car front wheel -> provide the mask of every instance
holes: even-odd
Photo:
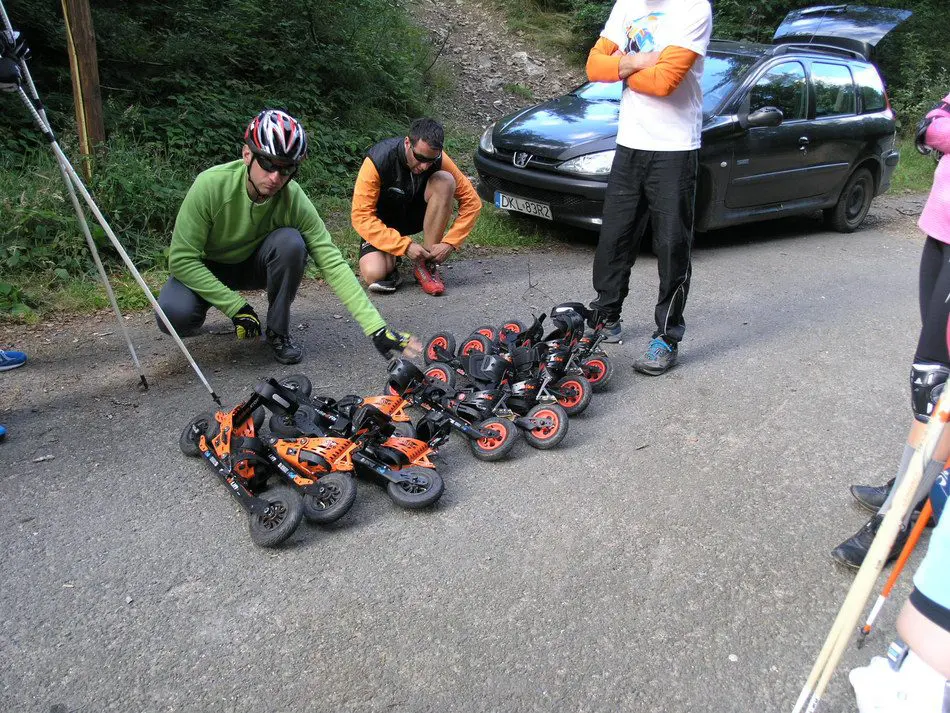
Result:
[[[870,207],[874,194],[874,180],[869,170],[865,168],[860,168],[852,174],[841,193],[837,203],[833,208],[825,210],[824,214],[826,222],[830,227],[839,232],[848,233],[854,232],[864,220]]]

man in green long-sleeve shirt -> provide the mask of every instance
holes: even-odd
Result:
[[[302,349],[292,341],[289,329],[289,310],[302,278],[308,253],[341,301],[381,353],[388,358],[399,351],[414,357],[422,345],[407,333],[390,330],[368,298],[330,236],[316,209],[293,178],[307,151],[307,136],[301,124],[283,111],[265,109],[247,127],[242,159],[210,168],[199,175],[186,196],[176,220],[169,255],[170,278],[160,292],[159,303],[175,330],[187,334],[200,328],[211,305],[231,317],[237,338],[258,338],[262,327],[256,312],[236,290],[267,288],[269,306],[265,334],[279,362],[292,365],[302,359]]]

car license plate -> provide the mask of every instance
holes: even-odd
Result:
[[[495,192],[495,205],[499,208],[511,211],[519,212],[549,220],[553,220],[550,207],[549,205],[512,196],[499,192]]]

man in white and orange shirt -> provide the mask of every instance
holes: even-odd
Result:
[[[363,240],[360,251],[360,275],[371,291],[383,293],[394,292],[399,284],[398,259],[404,255],[413,261],[415,277],[424,291],[431,295],[441,295],[446,289],[437,269],[465,240],[474,225],[481,207],[481,200],[471,183],[443,150],[444,130],[434,119],[422,118],[412,122],[408,136],[383,140],[370,148],[357,177],[352,202],[351,223]],[[458,215],[451,228],[447,230],[457,199],[459,206]],[[422,232],[423,243],[414,242],[411,236]]]
[[[683,314],[690,281],[695,189],[702,124],[702,92],[700,82],[712,24],[709,0],[618,0],[586,64],[589,80],[609,82],[625,81],[618,126],[617,145],[606,194],[602,227],[593,267],[593,285],[598,297],[590,304],[607,319],[609,341],[619,341],[621,308],[629,290],[629,279],[649,214],[660,282],[655,314],[656,328],[647,351],[634,364],[634,368],[649,375],[660,375],[677,363],[677,346],[686,328]]]

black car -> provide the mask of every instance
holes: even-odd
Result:
[[[910,11],[840,5],[811,8],[790,12],[776,32],[771,45],[713,40],[709,46],[702,79],[704,119],[697,200],[696,229],[702,231],[764,219],[823,210],[830,227],[851,233],[863,222],[874,196],[887,190],[900,153],[895,149],[895,121],[879,71],[868,59],[871,49],[894,27],[911,15]],[[587,83],[569,94],[504,117],[486,129],[475,156],[480,196],[498,207],[592,230],[599,230],[606,185],[614,153],[622,83]]]

